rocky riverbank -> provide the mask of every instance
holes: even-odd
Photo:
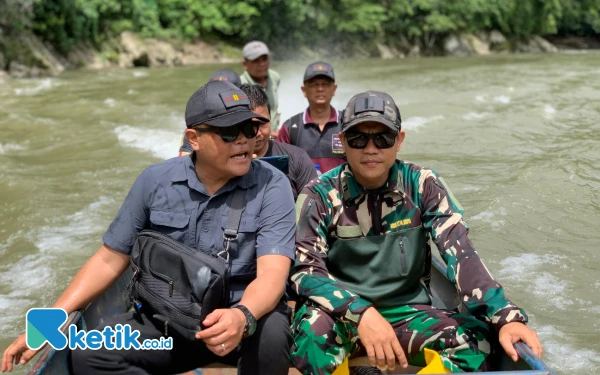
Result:
[[[166,67],[215,63],[235,62],[241,60],[241,50],[224,44],[211,44],[201,41],[185,44],[172,41],[153,39],[145,39],[136,34],[129,32],[122,32],[119,37],[104,44],[100,50],[96,49],[89,45],[78,46],[67,55],[60,54],[51,46],[42,42],[33,35],[22,35],[8,45],[0,40],[0,74],[8,75],[17,78],[23,78],[52,75],[56,75],[66,70],[84,68],[90,69],[146,67]]]
[[[487,55],[501,53],[554,53],[558,52],[558,48],[545,39],[539,36],[535,36],[523,41],[516,41],[507,39],[503,34],[497,31],[475,33],[472,34],[451,35],[442,40],[432,40],[426,45],[411,45],[406,39],[401,38],[396,46],[377,44],[378,53],[380,58],[397,58],[427,56],[464,56]]]
[[[202,41],[187,44],[176,41],[153,39],[145,39],[132,32],[123,32],[116,38],[105,43],[99,50],[89,45],[82,45],[65,55],[60,54],[51,46],[42,42],[32,33],[9,38],[0,33],[0,78],[8,76],[22,78],[61,74],[64,70],[84,68],[91,69],[145,67],[166,67],[215,63],[237,62],[241,60],[241,49],[222,43],[213,44]],[[363,45],[354,44],[349,48],[322,49],[305,47],[295,50],[293,54],[285,53],[275,54],[275,60],[283,55],[289,58],[321,58],[345,56],[356,58],[410,58],[426,56],[463,56],[486,55],[500,53],[554,53],[559,50],[554,44],[539,36],[534,36],[524,41],[509,40],[499,30],[474,34],[451,35],[442,40],[431,39],[424,45],[412,45],[404,36],[389,44],[375,43]],[[594,48],[595,44],[585,43],[575,38],[571,38],[560,46],[567,48]],[[562,40],[555,39],[560,44]]]

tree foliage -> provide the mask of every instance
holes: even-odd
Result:
[[[18,14],[20,27],[29,28],[44,40],[52,43],[63,52],[67,52],[80,42],[88,42],[99,45],[105,39],[113,37],[126,30],[138,32],[147,37],[172,38],[188,41],[196,38],[225,40],[232,43],[241,44],[250,39],[262,39],[276,48],[297,48],[301,46],[314,46],[377,40],[393,43],[400,40],[429,47],[449,34],[497,29],[511,38],[525,38],[534,34],[592,36],[600,34],[600,0],[249,0],[245,1],[227,0],[0,0],[6,3],[7,14]],[[29,12],[19,12],[16,7],[24,4]]]

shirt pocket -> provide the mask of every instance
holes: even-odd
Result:
[[[164,234],[168,235],[172,238],[182,243],[187,244],[188,237],[189,223],[191,214],[184,212],[167,211],[157,210],[150,210],[150,217],[151,229]]]
[[[424,272],[427,237],[425,229],[421,226],[398,231],[398,244],[400,252],[400,267],[402,276],[409,276],[414,279],[419,279]]]

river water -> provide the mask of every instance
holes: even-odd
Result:
[[[566,53],[557,55],[341,61],[334,62],[339,88],[332,104],[340,109],[354,93],[370,89],[389,92],[398,103],[408,136],[399,157],[437,170],[445,179],[465,209],[465,219],[471,230],[470,237],[493,275],[504,285],[510,298],[529,313],[531,324],[539,333],[545,349],[544,360],[559,374],[600,374],[600,257],[598,253],[600,216],[600,53]],[[183,129],[186,100],[220,65],[171,69],[82,71],[68,72],[56,78],[5,81],[0,88],[0,352],[4,350],[16,335],[25,331],[24,316],[28,308],[49,306],[67,285],[83,262],[101,245],[101,236],[115,215],[133,181],[146,165],[176,156]],[[300,90],[305,63],[274,63],[283,78],[280,93],[283,120],[302,110],[306,104]]]

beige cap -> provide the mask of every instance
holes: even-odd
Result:
[[[260,41],[251,41],[244,46],[242,52],[244,59],[249,60],[254,60],[264,55],[270,55],[270,52],[266,44]]]

